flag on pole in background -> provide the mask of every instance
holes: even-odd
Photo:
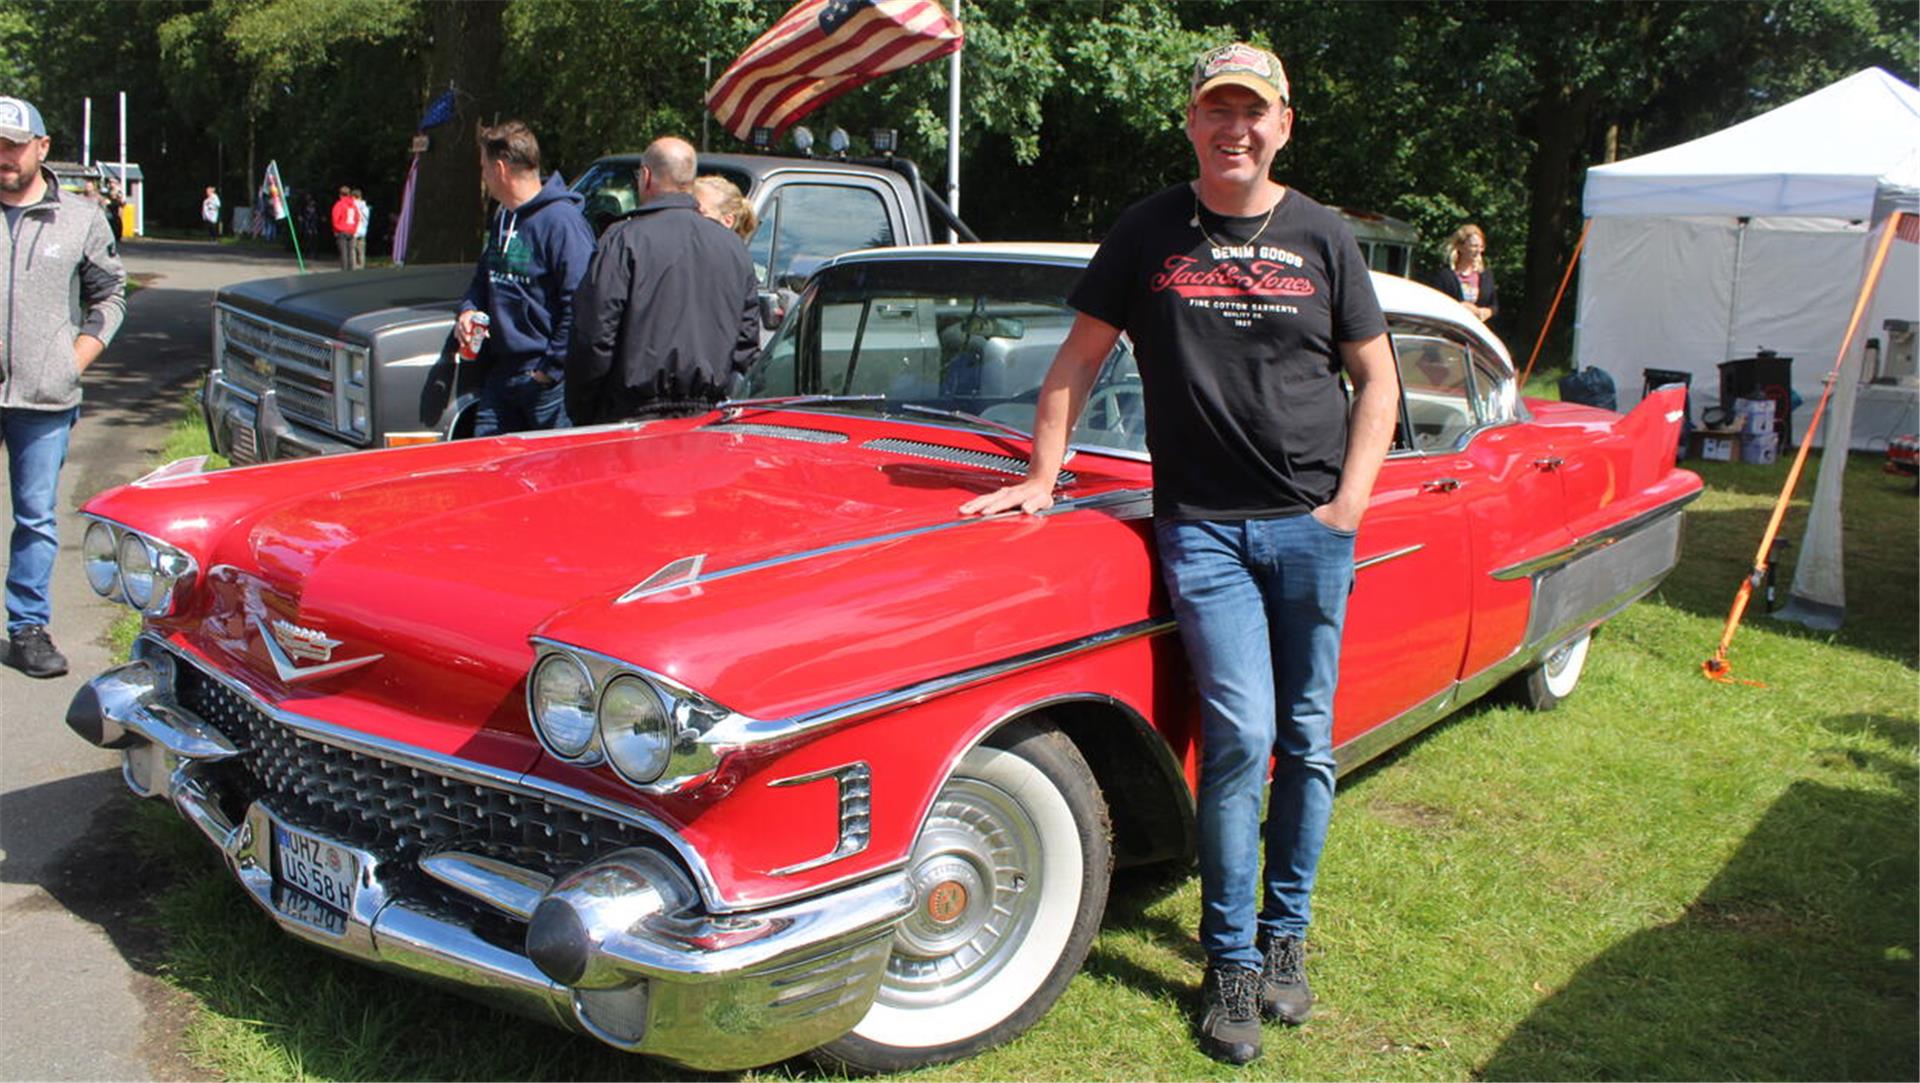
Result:
[[[776,138],[802,117],[833,98],[879,76],[958,51],[964,44],[963,28],[934,0],[800,0],[777,23],[738,56],[707,92],[707,107],[728,131],[745,141],[755,128],[769,128]]]
[[[288,218],[288,212],[284,186],[281,179],[276,160],[271,160],[267,165],[259,191],[260,195],[265,198],[272,217],[279,221]]]

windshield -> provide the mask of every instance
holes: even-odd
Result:
[[[638,158],[600,160],[595,163],[569,187],[584,198],[583,211],[596,235],[603,233],[612,222],[637,208],[639,204],[637,184]],[[742,192],[751,194],[753,183],[752,177],[742,171],[717,165],[701,171],[717,173],[733,182]]]
[[[972,414],[1030,432],[1041,382],[1076,316],[1064,299],[1081,272],[1077,266],[978,260],[889,260],[853,263],[823,271],[749,373],[747,394],[755,397],[801,395],[885,395],[885,409],[898,413],[905,404]],[[1145,453],[1144,406],[1137,369],[1124,340],[1104,364],[1071,440],[1075,444]]]

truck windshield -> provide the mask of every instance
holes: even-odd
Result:
[[[580,194],[584,198],[583,210],[596,235],[602,234],[612,222],[637,208],[639,204],[637,183],[638,155],[629,158],[607,159],[596,162],[569,186],[571,190]],[[733,182],[751,201],[753,180],[749,174],[736,169],[714,166],[700,170],[719,174]]]
[[[852,263],[821,272],[748,375],[748,396],[884,394],[887,410],[912,416],[908,404],[945,412],[961,412],[1030,432],[1040,386],[1055,353],[1077,317],[1064,298],[1081,271],[1077,266],[976,260],[889,260]],[[1105,364],[1071,440],[1076,444],[1144,452],[1144,402],[1133,358],[1123,342]]]

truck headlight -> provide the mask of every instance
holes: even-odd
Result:
[[[553,653],[544,658],[535,669],[529,688],[530,712],[537,735],[550,750],[563,759],[578,760],[585,756],[592,746],[596,724],[593,680],[585,665],[569,654]]]
[[[665,771],[672,751],[674,727],[666,705],[657,690],[649,683],[636,675],[622,674],[609,682],[599,701],[598,722],[602,746],[614,770],[627,782],[644,785],[656,781]]]
[[[87,580],[96,593],[111,600],[117,600],[120,595],[120,576],[116,543],[112,529],[102,522],[94,521],[87,527],[83,545],[83,561]]]

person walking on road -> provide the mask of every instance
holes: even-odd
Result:
[[[331,222],[340,261],[340,270],[354,270],[354,241],[359,222],[359,207],[348,186],[342,185],[338,191],[338,197],[331,210]]]
[[[592,259],[594,238],[581,209],[584,197],[568,189],[558,171],[541,180],[539,144],[532,130],[516,119],[479,131],[479,163],[485,190],[499,204],[492,229],[457,318],[456,333],[464,343],[476,334],[476,317],[484,313],[489,323],[479,356],[490,365],[475,411],[474,436],[569,427],[564,374],[574,315],[576,293]]]
[[[1270,177],[1273,160],[1293,131],[1288,82],[1279,59],[1265,50],[1237,42],[1203,53],[1190,76],[1186,128],[1199,176],[1129,207],[1106,236],[1068,302],[1080,312],[1042,384],[1027,480],[962,504],[963,515],[1049,508],[1075,415],[1123,331],[1134,344],[1145,393],[1158,557],[1201,702],[1200,765],[1196,809],[1202,904],[1199,937],[1207,958],[1196,1037],[1204,1053],[1240,1065],[1261,1055],[1263,1016],[1297,1026],[1313,1009],[1303,961],[1311,893],[1332,810],[1336,768],[1331,731],[1340,646],[1358,528],[1390,442],[1398,409],[1397,379],[1383,315],[1357,242],[1336,213]]]
[[[354,187],[352,194],[358,213],[358,220],[354,235],[353,248],[353,269],[364,269],[366,265],[366,252],[370,213],[370,207],[361,189]]]
[[[218,243],[220,226],[221,201],[215,186],[207,186],[201,208],[201,216],[207,228],[209,240]]]
[[[568,412],[581,425],[642,416],[697,412],[724,397],[733,372],[743,371],[759,346],[758,287],[746,248],[727,227],[702,215],[692,190],[696,177],[696,151],[686,140],[663,136],[646,148],[639,168],[640,206],[606,230],[581,290],[573,342],[567,358]]]
[[[33,677],[55,677],[67,672],[67,663],[50,638],[52,569],[58,550],[56,506],[58,481],[81,398],[81,376],[99,357],[123,321],[125,276],[112,233],[96,204],[81,195],[62,191],[54,175],[42,165],[51,145],[41,116],[33,105],[17,98],[0,96],[0,229],[4,229],[5,259],[0,265],[0,291],[9,314],[0,346],[0,424],[7,453],[13,517],[5,585],[9,665]]]

